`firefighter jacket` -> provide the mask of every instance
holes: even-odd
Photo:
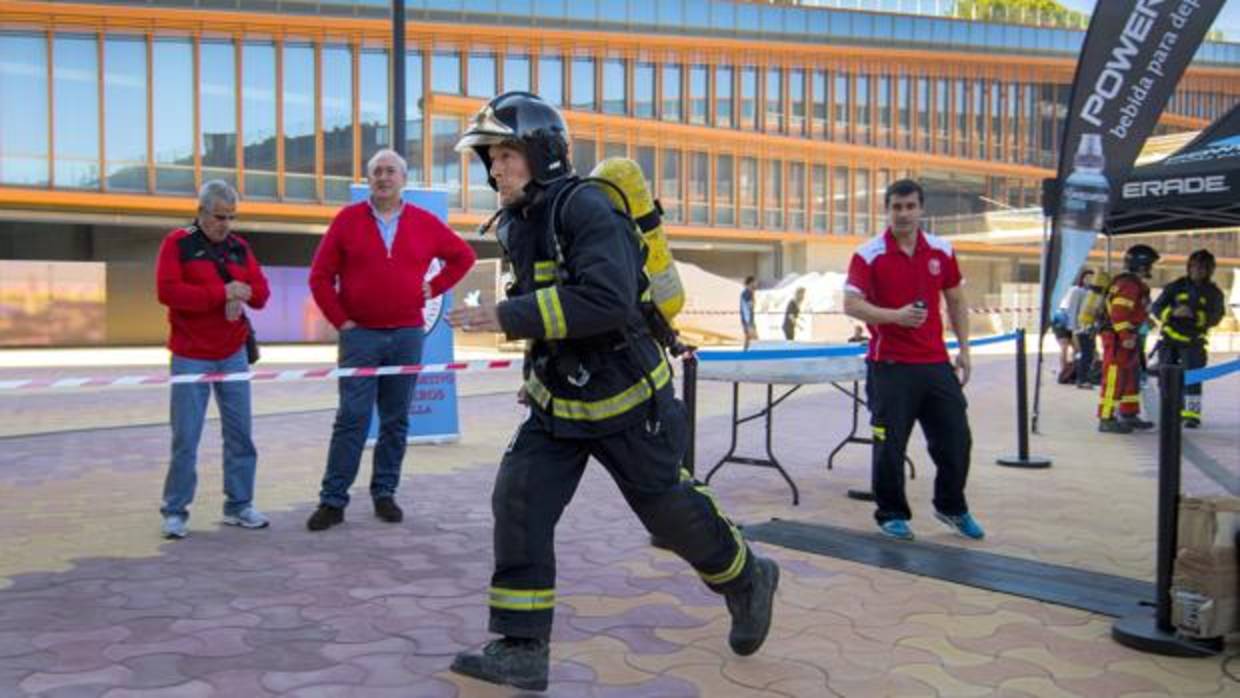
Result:
[[[1204,343],[1209,330],[1221,321],[1225,311],[1223,293],[1211,280],[1197,285],[1184,275],[1165,287],[1151,308],[1151,313],[1162,323],[1161,336],[1162,340],[1185,344],[1196,342]],[[1191,312],[1191,317],[1178,317],[1173,314],[1179,307],[1187,307]]]
[[[1147,319],[1150,293],[1148,285],[1136,274],[1125,272],[1115,276],[1108,288],[1105,299],[1106,322],[1102,332],[1114,332],[1121,341],[1135,337],[1141,326]]]
[[[543,420],[553,435],[571,438],[593,438],[625,430],[644,419],[653,427],[659,418],[656,403],[671,397],[671,370],[660,347],[650,335],[638,303],[644,286],[643,259],[630,220],[614,210],[606,196],[594,186],[581,186],[573,196],[564,198],[558,234],[564,264],[557,264],[552,208],[557,193],[574,183],[562,180],[533,195],[530,203],[501,211],[496,231],[515,277],[498,309],[500,324],[510,339],[527,339],[524,388],[536,418]]]

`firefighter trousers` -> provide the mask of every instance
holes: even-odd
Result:
[[[536,415],[522,423],[501,462],[492,496],[495,566],[489,593],[490,630],[501,635],[545,640],[550,638],[555,600],[556,562],[554,552],[554,528],[576,489],[591,456],[605,467],[647,530],[691,565],[710,588],[720,594],[740,589],[749,583],[753,557],[735,526],[724,516],[710,491],[681,468],[689,430],[683,404],[666,396],[660,405],[661,429],[651,434],[643,421],[624,431],[596,439],[556,438]]]
[[[1103,332],[1101,336],[1103,348],[1103,364],[1101,380],[1101,393],[1098,411],[1099,419],[1111,419],[1117,416],[1135,418],[1140,412],[1140,391],[1139,386],[1140,352],[1139,347],[1127,348],[1123,347],[1120,339],[1115,332]]]
[[[1208,353],[1204,341],[1195,341],[1186,343],[1174,341],[1164,337],[1159,344],[1159,365],[1179,364],[1186,371],[1205,367],[1208,362]],[[1201,421],[1202,401],[1202,383],[1185,385],[1184,394],[1184,403],[1181,407],[1181,418]]]

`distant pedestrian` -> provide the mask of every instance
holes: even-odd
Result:
[[[758,337],[756,325],[755,310],[755,296],[757,288],[756,278],[748,275],[744,280],[744,288],[740,297],[740,316],[744,341],[744,348],[747,350],[751,341],[756,341]]]
[[[786,307],[783,325],[783,330],[786,340],[794,342],[798,321],[805,295],[805,291],[804,287],[800,287],[796,291],[793,299],[790,300]]]

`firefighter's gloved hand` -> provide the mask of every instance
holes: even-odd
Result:
[[[517,394],[517,401],[519,405],[528,406],[530,403],[528,393],[525,387],[521,386]]]
[[[1122,340],[1121,344],[1123,348],[1128,349],[1135,349],[1137,342],[1135,337],[1129,337]]]
[[[466,332],[489,332],[496,333],[504,331],[499,320],[497,307],[493,305],[480,305],[473,307],[454,308],[447,314],[447,320],[452,327],[460,329]]]

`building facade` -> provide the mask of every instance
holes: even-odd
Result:
[[[472,233],[497,205],[480,164],[452,150],[467,118],[488,98],[504,90],[533,90],[563,109],[570,126],[574,164],[584,173],[606,156],[628,156],[641,164],[661,201],[678,256],[729,276],[841,268],[854,245],[883,228],[883,189],[896,178],[914,176],[927,186],[929,214],[942,226],[990,211],[1038,206],[1041,179],[1052,175],[1082,30],[890,13],[717,0],[414,0],[408,3],[405,144],[412,183],[449,191],[451,223],[487,257],[498,251]],[[391,143],[392,54],[388,3],[375,0],[164,0],[94,3],[0,1],[0,261],[105,263],[107,342],[146,341],[161,334],[144,294],[159,237],[193,215],[195,188],[208,178],[228,179],[242,192],[241,227],[268,265],[306,266],[323,229],[374,151]],[[1161,133],[1200,129],[1240,100],[1240,43],[1206,42],[1158,126]],[[961,250],[989,280],[1036,281],[1036,247],[962,241]],[[1218,237],[1222,255],[1236,256],[1234,235]]]

